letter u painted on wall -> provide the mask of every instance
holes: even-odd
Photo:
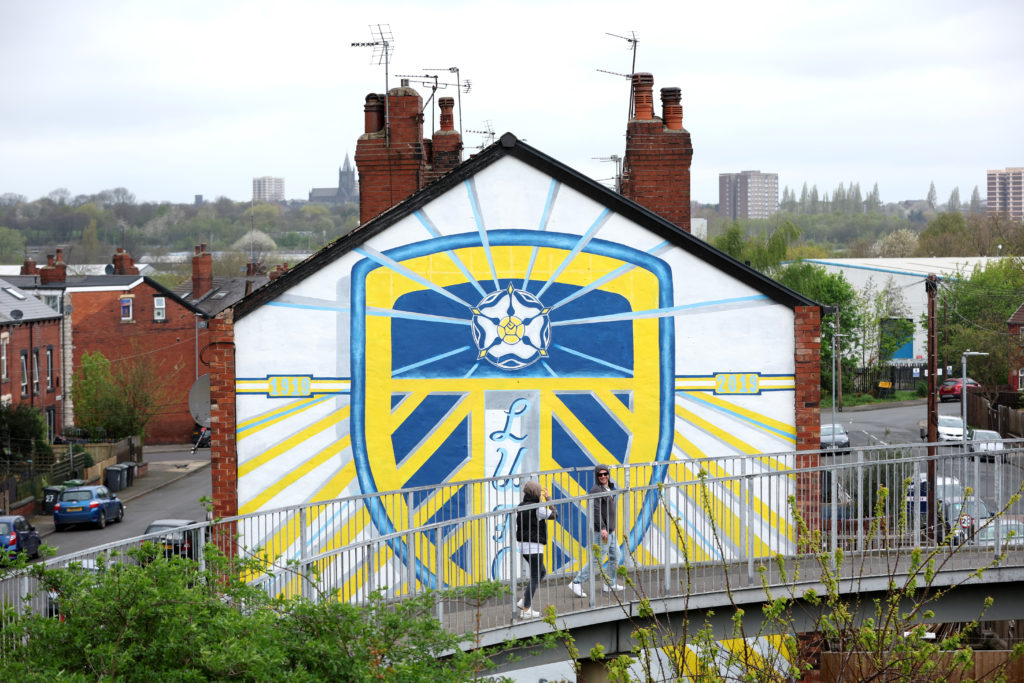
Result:
[[[534,230],[482,230],[412,243],[381,252],[364,245],[356,250],[363,258],[353,267],[351,285],[352,449],[362,492],[423,488],[407,497],[410,509],[399,512],[368,502],[373,523],[382,534],[449,516],[483,512],[517,504],[522,475],[548,469],[581,467],[580,477],[553,496],[583,495],[593,463],[667,462],[671,448],[674,380],[674,320],[658,313],[672,307],[671,271],[652,254],[584,235]],[[427,562],[416,549],[417,578],[429,585],[438,585],[437,571],[482,578],[495,575],[511,530],[498,524],[461,542],[443,543],[444,558]],[[653,492],[632,514],[636,520],[626,544],[634,547],[650,524],[657,501]],[[580,557],[579,547],[586,539],[555,534],[571,546],[554,549],[554,568]],[[493,476],[484,493],[469,493],[458,482]],[[398,541],[394,550],[405,557],[411,550]],[[655,466],[651,479],[664,477],[664,470]]]

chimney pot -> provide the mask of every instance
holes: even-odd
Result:
[[[454,131],[454,126],[453,112],[454,104],[454,98],[450,97],[441,97],[438,102],[441,112],[440,122],[441,130],[446,131]]]
[[[663,111],[663,117],[666,127],[671,130],[681,130],[683,114],[681,102],[681,92],[679,88],[675,87],[661,88],[661,95]]]
[[[653,119],[653,87],[654,79],[652,74],[648,73],[634,73],[632,78],[634,97],[635,118],[639,120],[649,120]]]
[[[375,93],[371,93],[366,96],[364,108],[364,122],[365,134],[374,133],[383,129],[384,123],[384,104],[379,95]]]
[[[56,251],[56,262],[61,263],[63,262],[63,259],[62,248],[57,248]]]

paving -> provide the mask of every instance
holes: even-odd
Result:
[[[147,465],[145,474],[134,478],[133,485],[117,492],[117,496],[126,503],[161,488],[165,487],[210,465],[210,448],[198,449],[195,454],[191,453],[191,444],[145,446],[143,452],[143,460]],[[37,514],[32,518],[32,523],[43,537],[47,536],[55,532],[52,515]]]

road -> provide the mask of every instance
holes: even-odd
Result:
[[[159,518],[179,518],[200,521],[206,518],[206,509],[199,503],[200,497],[211,497],[211,481],[209,469],[205,467],[175,482],[134,499],[126,504],[124,522],[109,525],[103,530],[84,525],[77,525],[66,531],[49,534],[43,542],[56,548],[58,556],[77,552],[115,541],[142,535],[150,522]]]
[[[855,449],[850,457],[856,460],[856,450],[860,448],[893,444],[921,444],[920,428],[926,425],[927,407],[925,401],[918,404],[897,406],[864,410],[848,410],[835,413],[836,422],[844,425],[851,438],[851,446]],[[1015,453],[1008,456],[1007,462],[998,464],[967,458],[954,463],[955,475],[964,486],[969,486],[979,491],[981,497],[992,511],[996,510],[1020,489],[1024,476],[1024,455]],[[961,416],[961,404],[957,402],[939,403],[938,410],[940,415]],[[833,420],[831,410],[823,410],[821,416],[822,423],[829,423]],[[1023,509],[1013,511],[1024,513]]]

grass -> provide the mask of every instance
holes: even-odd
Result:
[[[895,391],[890,397],[882,398],[877,398],[868,393],[847,393],[842,396],[842,407],[849,407],[870,404],[883,404],[922,398],[915,390],[905,390],[903,391]],[[824,409],[832,407],[832,399],[831,394],[826,395],[823,391],[821,398],[820,407]]]

